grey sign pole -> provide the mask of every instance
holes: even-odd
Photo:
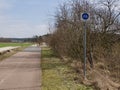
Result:
[[[84,77],[86,80],[86,22],[84,22],[84,39],[83,37],[84,45],[84,71],[83,69],[84,73]]]
[[[89,19],[89,14],[87,13],[82,13],[81,16],[81,18],[84,22],[83,21],[84,25],[84,31],[83,40],[84,44],[83,42],[84,46],[84,66],[83,70],[84,74],[84,79],[86,79],[86,55],[87,57],[86,52],[86,31],[87,27],[86,29],[87,25],[86,27],[86,21],[90,20]]]

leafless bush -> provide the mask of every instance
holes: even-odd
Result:
[[[93,51],[96,51],[96,48],[103,48],[103,52],[110,52],[111,49],[113,44],[119,39],[119,35],[117,35],[120,29],[119,24],[120,24],[118,16],[120,15],[120,13],[115,12],[114,8],[114,4],[113,0],[106,0],[100,4],[99,8],[94,8],[91,3],[88,2],[83,0],[73,0],[73,1],[65,3],[62,6],[61,4],[55,16],[56,22],[55,24],[56,30],[52,36],[51,39],[51,44],[50,44],[54,49],[55,51],[61,55],[66,55],[70,57],[78,59],[82,59],[83,55],[83,30],[84,22],[82,21],[80,16],[82,12],[86,11],[85,10],[91,14],[91,18],[87,23],[87,52],[89,52],[98,53]]]
[[[110,58],[114,55],[111,54],[116,51],[113,50],[115,44],[120,42],[120,34],[119,36],[120,30],[120,11],[118,12],[116,12],[115,7],[115,2],[116,4],[117,0],[106,0],[99,2],[98,7],[94,7],[90,2],[83,0],[73,0],[68,2],[67,2],[59,6],[58,10],[55,15],[55,21],[56,19],[55,26],[56,30],[55,31],[51,36],[49,44],[53,49],[59,56],[65,56],[70,57],[77,60],[83,60],[83,37],[84,23],[81,19],[81,13],[85,12],[86,11],[90,13],[90,19],[87,23],[86,21],[87,37],[87,52],[88,60],[91,53],[93,53],[93,57],[96,62],[98,59],[99,58]],[[120,61],[118,60],[117,60],[118,62]],[[120,53],[120,52],[116,52],[119,53]]]

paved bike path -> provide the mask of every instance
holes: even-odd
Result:
[[[0,62],[0,90],[40,90],[41,81],[41,77],[40,60],[40,48],[35,46],[31,46],[20,52],[19,52],[16,54]]]

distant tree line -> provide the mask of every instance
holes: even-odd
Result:
[[[17,43],[24,42],[35,42],[35,38],[34,37],[32,38],[0,38],[0,42],[13,42]]]
[[[0,42],[11,42],[11,40],[7,38],[0,38]]]
[[[37,35],[33,36],[32,40],[31,38],[32,42],[39,44],[39,45],[43,42],[49,42],[49,37],[52,35],[50,34],[46,34],[41,36]]]

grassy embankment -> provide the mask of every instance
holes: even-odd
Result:
[[[20,51],[29,46],[33,44],[29,43],[0,43],[0,48],[10,46],[21,46],[21,47],[12,51],[5,54],[1,54],[0,57],[0,61],[1,61],[6,58],[9,57],[19,51]]]
[[[0,43],[0,47],[4,47],[11,46],[17,46],[26,47],[32,44],[30,43]]]
[[[42,55],[41,53],[42,57],[41,65],[42,67],[42,90],[94,90],[89,87],[79,84],[79,82],[75,82],[74,78],[75,78],[77,74],[74,71],[71,67],[63,62],[58,58],[56,57],[50,48],[46,47],[42,48]]]

